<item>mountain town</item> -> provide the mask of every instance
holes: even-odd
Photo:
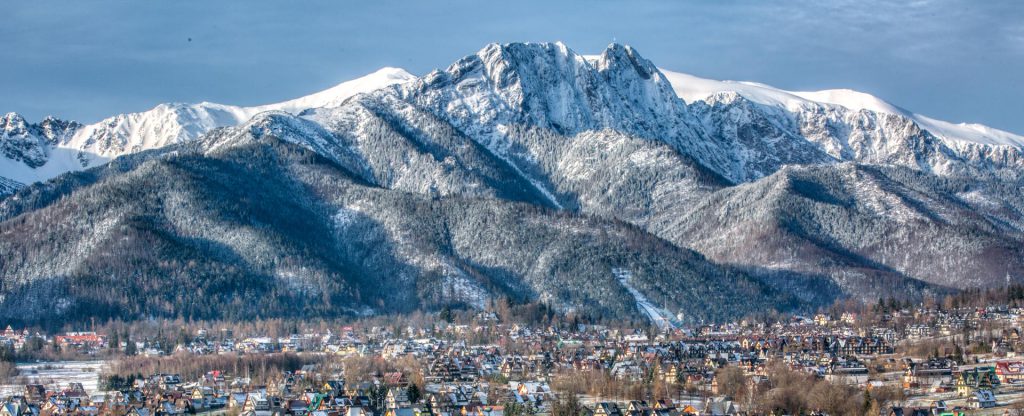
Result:
[[[369,2],[14,0],[3,5],[0,105],[0,416],[1024,416],[1024,66],[1024,2],[1010,0],[704,1],[373,1]]]
[[[505,323],[497,312],[446,312],[421,318],[424,325],[398,320],[387,326],[367,321],[303,331],[298,323],[279,325],[265,333],[239,333],[227,326],[219,328],[185,323],[173,337],[161,328],[157,336],[133,336],[125,330],[66,332],[52,335],[8,327],[0,335],[6,362],[59,351],[66,360],[53,366],[71,365],[71,359],[98,359],[95,387],[87,390],[82,383],[48,376],[44,367],[21,364],[9,368],[1,412],[14,416],[73,414],[90,415],[227,414],[238,415],[442,415],[517,416],[534,414],[624,416],[792,414],[949,415],[1020,415],[1024,408],[1024,309],[1019,302],[984,307],[968,306],[951,307],[949,298],[941,305],[902,305],[884,301],[860,312],[835,309],[810,316],[790,316],[772,323],[747,321],[669,329],[616,327],[611,325],[556,323],[546,326]]]

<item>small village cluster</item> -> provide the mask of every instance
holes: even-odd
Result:
[[[994,307],[951,311],[923,308],[895,310],[874,318],[867,325],[853,313],[790,318],[770,325],[741,322],[659,332],[583,324],[570,329],[498,323],[493,314],[484,313],[470,324],[436,324],[425,327],[346,326],[323,333],[300,333],[284,337],[236,336],[229,331],[197,330],[187,343],[159,346],[148,340],[122,341],[115,347],[124,350],[131,341],[138,356],[291,353],[314,357],[369,357],[386,363],[401,359],[418,364],[418,369],[357,374],[321,359],[258,384],[244,374],[228,374],[229,369],[213,369],[190,380],[176,374],[147,374],[115,389],[88,391],[80,384],[27,379],[21,389],[0,403],[0,416],[26,416],[66,414],[163,415],[209,412],[250,415],[381,416],[489,416],[551,413],[558,396],[558,375],[594,372],[622,384],[666,385],[674,388],[643,390],[663,397],[606,397],[584,393],[579,397],[587,413],[597,416],[658,416],[750,414],[748,408],[722,391],[720,371],[728,367],[740,368],[751,386],[771,380],[773,363],[838,384],[856,386],[870,392],[873,388],[896,387],[905,395],[882,411],[890,416],[930,415],[1003,414],[1024,407],[1024,311],[1018,308]],[[111,347],[109,337],[93,332],[75,332],[51,336],[8,328],[0,334],[0,346],[18,350],[35,338],[63,349],[98,356]]]

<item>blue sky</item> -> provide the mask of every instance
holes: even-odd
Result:
[[[766,2],[762,1],[536,1],[514,2],[453,1],[424,2],[364,1],[69,1],[22,1],[5,3],[0,39],[4,45],[0,74],[5,84],[0,95],[0,112],[16,111],[35,121],[48,114],[90,123],[116,113],[145,110],[163,102],[215,102],[250,105],[280,101],[318,91],[385,66],[403,67],[418,76],[476,51],[489,42],[562,40],[579,53],[597,53],[613,40],[632,45],[660,67],[716,79],[753,80],[792,90],[850,88],[872,93],[905,108],[940,119],[977,122],[1020,133],[1024,131],[1024,3],[1015,0],[879,2],[868,0]]]

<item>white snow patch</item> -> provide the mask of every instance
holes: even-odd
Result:
[[[665,310],[656,306],[650,301],[640,292],[631,286],[632,272],[627,269],[620,268],[616,268],[611,271],[620,282],[635,299],[638,309],[646,314],[652,322],[662,330],[669,330],[678,328],[672,315]]]
[[[323,91],[295,99],[278,103],[251,107],[245,107],[204,102],[196,104],[167,103],[159,105],[148,111],[116,115],[96,123],[81,127],[70,136],[50,149],[50,156],[45,164],[37,168],[31,168],[23,163],[0,157],[0,175],[25,184],[47,180],[69,171],[76,171],[100,165],[116,157],[195,139],[213,129],[220,127],[238,126],[249,121],[258,114],[270,111],[282,111],[295,115],[309,108],[336,107],[357,94],[370,92],[389,86],[414,80],[415,76],[401,69],[386,67],[368,75],[345,82]]]
[[[68,387],[68,383],[81,383],[88,394],[94,394],[99,392],[98,385],[99,375],[108,365],[106,361],[98,360],[94,361],[66,361],[31,363],[20,363],[16,365],[20,375],[25,377],[29,383],[36,383],[43,384],[48,391],[59,391]],[[0,396],[5,397],[24,393],[24,384],[8,384],[0,385]]]
[[[948,142],[963,142],[1024,148],[1024,136],[977,124],[961,123],[957,124],[935,119],[908,111],[872,95],[847,89],[836,89],[800,92],[784,90],[760,83],[739,81],[722,81],[703,78],[687,74],[661,69],[678,96],[688,103],[705,100],[716,93],[727,92],[734,92],[756,103],[783,108],[792,111],[809,106],[829,105],[842,107],[855,111],[867,111],[905,116],[937,137]]]
[[[333,218],[334,223],[337,228],[344,228],[352,224],[356,220],[356,216],[358,211],[352,209],[344,208],[340,208],[336,213]]]

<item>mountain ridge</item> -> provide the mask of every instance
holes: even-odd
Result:
[[[99,165],[114,157],[136,151],[146,150],[185,140],[192,140],[214,128],[241,124],[263,111],[282,111],[298,114],[308,109],[336,106],[353,95],[368,92],[390,85],[411,82],[417,78],[400,68],[386,67],[368,75],[307,96],[274,104],[244,107],[205,102],[194,104],[165,103],[145,112],[120,114],[89,126],[48,117],[36,126],[57,123],[68,124],[71,135],[56,141],[51,137],[15,137],[8,131],[0,139],[5,151],[0,164],[7,180],[19,183],[30,183],[50,178],[64,172]],[[808,92],[787,91],[754,82],[717,81],[661,69],[642,58],[640,63],[634,59],[637,55],[631,47],[613,44],[601,55],[579,55],[561,43],[548,44],[578,64],[604,65],[605,72],[612,60],[621,60],[648,76],[663,79],[688,106],[731,92],[758,104],[785,109],[793,114],[801,106],[836,106],[856,112],[861,110],[907,117],[921,129],[930,133],[957,154],[969,160],[980,160],[999,165],[1024,166],[1024,137],[978,124],[945,122],[905,110],[868,94],[850,90],[827,90]],[[757,169],[752,173],[728,173],[728,168],[720,167],[718,171],[737,183],[762,176],[766,173]],[[502,45],[492,43],[473,56],[479,57],[502,50]],[[26,164],[25,156],[14,157],[11,148],[19,145],[32,154]],[[705,165],[736,165],[744,162],[704,160]],[[52,166],[47,166],[49,153],[57,153]],[[722,150],[711,148],[705,153],[714,154]],[[5,118],[18,117],[15,113],[9,113]],[[20,139],[31,143],[14,144]]]
[[[32,164],[22,163],[23,159],[8,156],[7,160],[0,160],[0,176],[22,183],[29,183],[48,179],[61,173],[100,165],[117,156],[166,146],[175,143],[193,140],[215,128],[242,124],[261,112],[278,111],[297,113],[313,107],[335,106],[354,95],[412,79],[412,75],[402,69],[386,67],[367,75],[310,95],[278,103],[249,107],[244,107],[205,102],[193,104],[165,103],[143,112],[119,114],[89,125],[67,122],[71,128],[61,137],[52,137],[33,134],[14,134],[8,128],[0,142],[6,149],[16,140],[31,141],[31,146],[24,151],[34,153]],[[67,154],[65,159],[55,158],[53,166],[48,166],[50,153]],[[35,130],[41,130],[46,124],[61,121],[48,116]],[[10,113],[4,118],[24,120],[19,114]]]
[[[110,163],[27,186],[0,200],[0,254],[4,299],[58,297],[74,308],[96,307],[108,316],[229,316],[158,290],[166,305],[143,310],[89,289],[88,281],[128,290],[152,288],[161,273],[172,273],[171,281],[230,303],[233,296],[257,304],[256,313],[283,316],[405,312],[454,305],[477,308],[501,297],[544,304],[562,312],[642,318],[634,298],[690,321],[731,319],[760,311],[810,310],[844,298],[871,300],[894,294],[917,298],[1003,283],[1005,273],[1024,277],[1024,180],[1012,146],[975,145],[976,154],[954,148],[904,115],[809,102],[797,108],[752,100],[734,91],[713,91],[706,99],[687,103],[665,74],[631,47],[612,44],[598,57],[579,55],[562,43],[493,44],[422,77],[346,97],[336,104],[296,112],[264,111],[239,124],[216,127],[198,137],[117,158]],[[298,312],[260,301],[279,294],[295,304]],[[193,260],[226,277],[189,269],[178,269]],[[132,282],[132,270],[147,271],[143,287]],[[122,261],[108,257],[111,251],[132,253]],[[633,275],[628,288],[619,281],[624,272]],[[320,301],[284,296],[290,291]],[[41,308],[32,319],[51,319]],[[10,131],[28,131],[23,121]]]
[[[667,78],[673,79],[676,93],[693,107],[749,101],[745,117],[788,118],[789,126],[775,125],[786,134],[800,137],[819,146],[830,158],[868,163],[899,163],[905,166],[945,173],[978,173],[982,171],[1002,171],[1016,174],[1024,165],[1024,136],[974,124],[955,124],[930,118],[893,105],[872,95],[850,90],[827,90],[812,92],[796,92],[783,90],[759,83],[711,80],[665,70]],[[933,148],[908,157],[906,151],[921,147]],[[715,124],[714,120],[705,119],[705,124]],[[878,124],[890,125],[879,130]]]

